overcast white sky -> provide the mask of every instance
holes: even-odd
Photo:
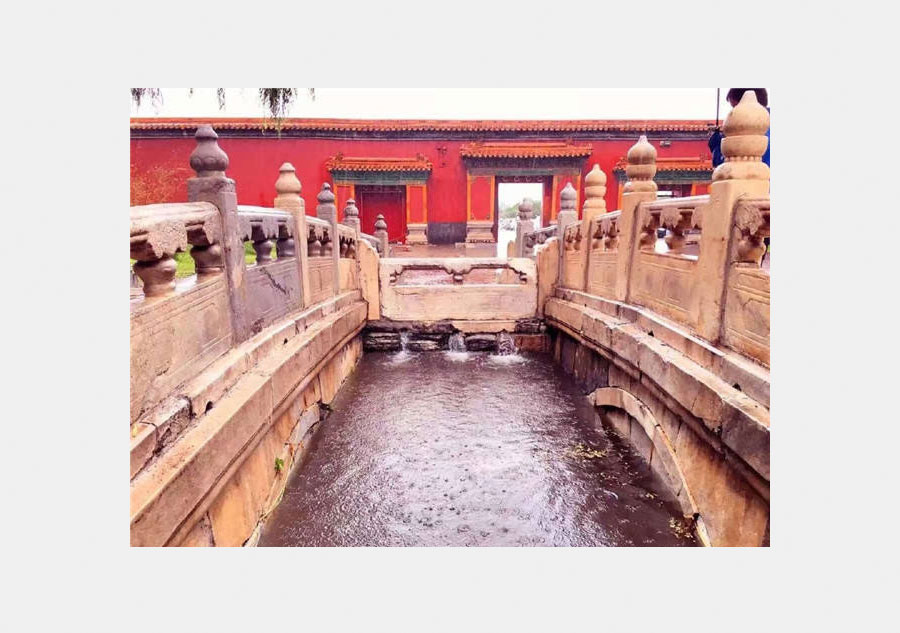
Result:
[[[500,119],[714,119],[716,115],[716,88],[694,89],[351,89],[316,88],[314,101],[302,87],[301,94],[287,115],[295,117],[375,118]],[[196,88],[191,97],[187,88],[162,88],[162,103],[142,103],[141,108],[131,105],[131,115],[145,117],[246,117],[266,116],[266,111],[258,100],[256,88],[226,89],[226,106],[223,111],[218,108],[215,89]],[[724,100],[727,88],[722,88],[720,110],[723,117],[730,108]]]

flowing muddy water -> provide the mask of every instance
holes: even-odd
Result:
[[[632,545],[695,545],[663,485],[626,442],[594,421],[594,414],[573,382],[548,357],[457,352],[367,353],[332,404],[334,410],[320,426],[306,459],[289,480],[283,499],[264,527],[260,546],[406,546],[545,545],[568,546]]]

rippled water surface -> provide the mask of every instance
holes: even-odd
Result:
[[[693,538],[685,535],[675,505],[668,501],[662,484],[625,442],[595,422],[582,393],[546,356],[499,356],[481,353],[402,352],[395,354],[367,353],[333,402],[334,412],[322,423],[305,461],[291,477],[282,501],[263,529],[260,546],[305,546],[694,545]]]

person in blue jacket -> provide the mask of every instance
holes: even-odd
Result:
[[[720,128],[716,127],[709,139],[708,144],[709,148],[712,153],[712,163],[714,168],[724,162],[724,157],[721,151],[721,142],[723,135]],[[727,92],[726,99],[733,108],[738,104],[743,95],[746,90],[752,90],[745,88],[732,88]],[[753,88],[758,102],[768,110],[768,100],[766,88]],[[768,166],[770,166],[770,142],[761,160]],[[770,138],[770,128],[766,132],[767,138]]]

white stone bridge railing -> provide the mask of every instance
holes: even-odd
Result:
[[[703,541],[721,545],[760,545],[768,542],[769,460],[769,348],[770,272],[763,264],[770,227],[769,170],[760,160],[767,145],[768,114],[749,89],[725,121],[723,151],[726,161],[715,169],[709,195],[657,200],[656,151],[643,135],[629,151],[621,210],[605,213],[605,175],[596,166],[586,179],[586,198],[581,221],[576,217],[574,188],[562,190],[557,235],[536,248],[539,294],[538,309],[556,335],[555,357],[589,389],[598,412],[626,435],[675,492],[687,516],[695,516]],[[593,378],[602,367],[603,380]]]

